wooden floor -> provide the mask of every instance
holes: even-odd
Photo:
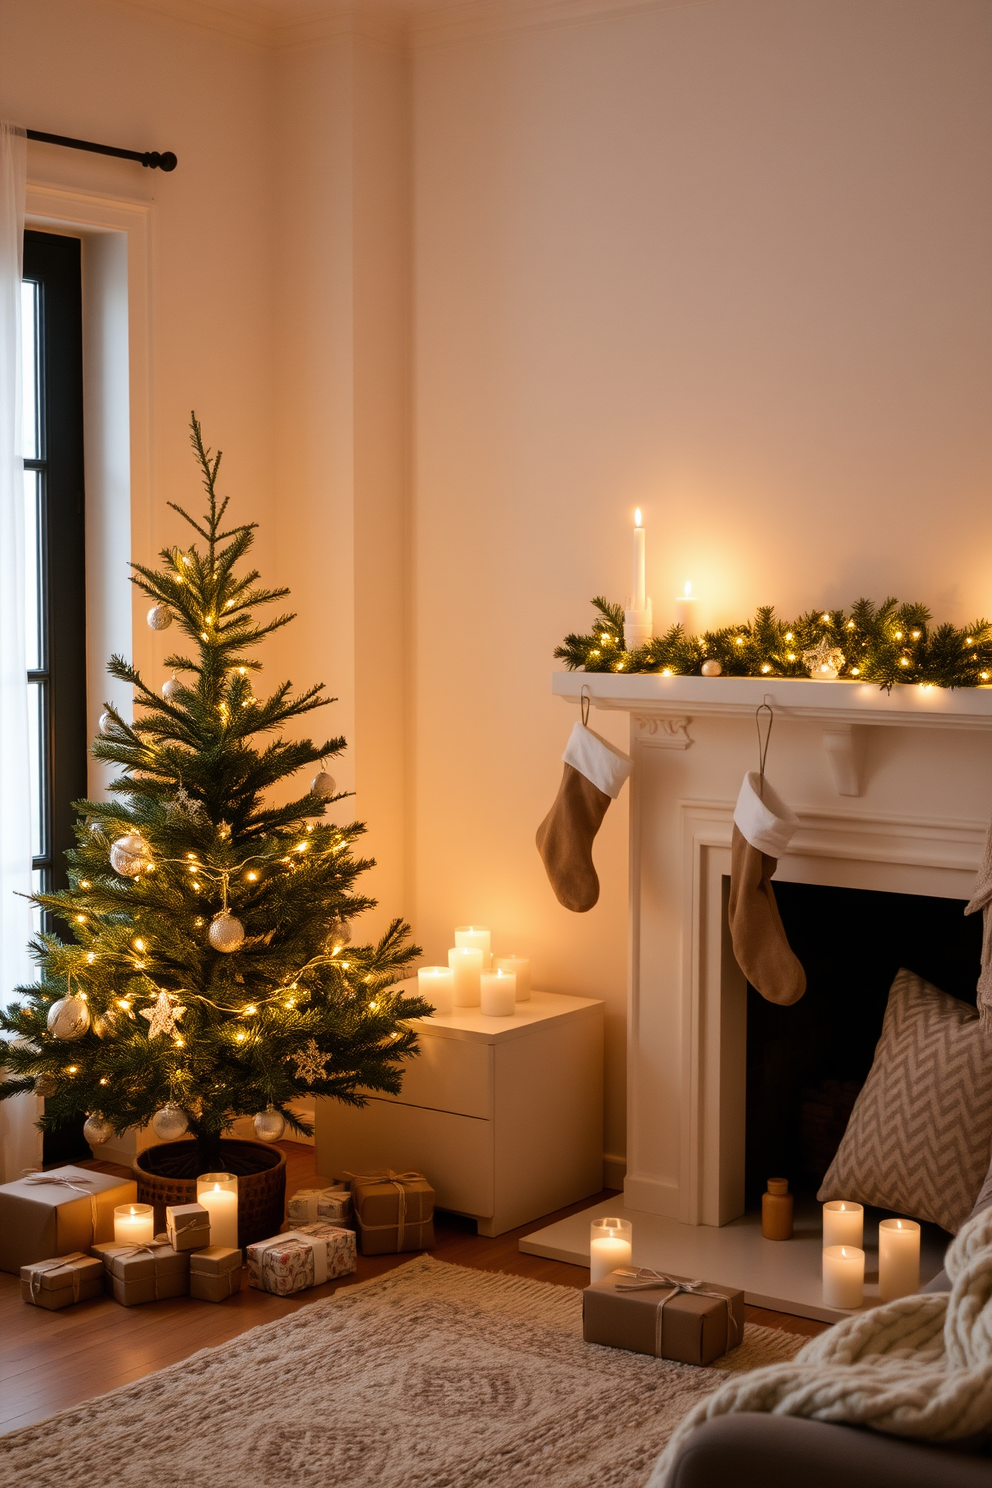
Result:
[[[18,1278],[0,1272],[0,1433],[14,1430],[182,1360],[201,1349],[223,1343],[257,1325],[276,1320],[337,1290],[380,1274],[412,1258],[406,1255],[359,1258],[356,1274],[284,1299],[248,1288],[246,1278],[240,1293],[219,1305],[184,1297],[126,1309],[106,1296],[52,1313],[21,1302]],[[608,1196],[605,1192],[494,1239],[477,1236],[473,1222],[448,1214],[437,1215],[435,1257],[452,1263],[581,1288],[589,1283],[587,1269],[520,1253],[516,1243],[524,1235]],[[312,1184],[316,1176],[313,1149],[302,1144],[280,1143],[287,1158],[287,1193]],[[747,1307],[747,1320],[809,1336],[822,1332],[824,1324]],[[82,1165],[130,1177],[128,1170],[93,1161]]]

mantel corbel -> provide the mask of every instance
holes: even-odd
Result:
[[[693,742],[688,732],[688,726],[692,719],[687,716],[672,716],[653,713],[649,714],[634,714],[633,719],[637,732],[637,741],[649,747],[686,750]]]

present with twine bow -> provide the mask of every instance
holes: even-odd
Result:
[[[112,1239],[114,1232],[114,1207],[137,1201],[136,1182],[74,1166],[66,1166],[46,1172],[29,1173],[13,1182],[0,1186],[0,1270],[19,1275],[23,1266],[80,1251],[90,1251],[94,1243]]]
[[[371,1255],[423,1250],[434,1246],[434,1190],[420,1172],[397,1173],[387,1170],[369,1174],[344,1174],[351,1186],[355,1223],[362,1255]]]
[[[351,1194],[345,1185],[335,1185],[320,1189],[312,1188],[297,1190],[287,1202],[287,1218],[293,1226],[322,1221],[340,1225],[349,1220],[351,1213]]]
[[[168,1243],[177,1251],[196,1251],[209,1247],[211,1242],[209,1213],[206,1208],[198,1203],[167,1206],[166,1213]]]
[[[355,1270],[355,1237],[351,1231],[318,1222],[247,1246],[247,1261],[250,1287],[281,1295],[287,1295],[334,1279]]]
[[[91,1246],[92,1254],[101,1258],[104,1267],[107,1289],[121,1305],[130,1306],[187,1295],[189,1290],[190,1252],[177,1252],[168,1242],[157,1239],[143,1244],[108,1242]]]
[[[193,1298],[217,1303],[240,1291],[242,1279],[242,1253],[240,1248],[209,1246],[190,1253],[189,1295]]]
[[[56,1310],[103,1294],[104,1269],[101,1260],[78,1252],[50,1259],[21,1267],[20,1275],[22,1301],[51,1310]]]
[[[586,1342],[612,1346],[691,1364],[707,1365],[737,1345],[743,1337],[744,1291],[701,1280],[679,1277],[645,1268],[635,1270],[619,1269],[583,1290],[583,1337]]]

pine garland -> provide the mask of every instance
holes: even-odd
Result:
[[[760,607],[751,621],[694,636],[675,623],[667,632],[630,652],[624,644],[624,608],[598,595],[592,602],[596,615],[593,631],[585,635],[569,634],[553,654],[572,671],[701,676],[704,661],[719,662],[723,675],[803,679],[812,675],[803,653],[814,651],[824,639],[844,655],[838,676],[890,689],[897,684],[914,684],[944,688],[978,687],[992,683],[992,621],[980,619],[961,630],[948,622],[933,624],[930,610],[922,603],[902,604],[890,596],[880,606],[861,598],[847,610],[810,610],[791,621],[780,620],[771,606]]]

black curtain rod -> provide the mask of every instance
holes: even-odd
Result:
[[[139,162],[145,167],[171,172],[177,165],[177,156],[171,151],[161,153],[157,151],[143,152],[108,146],[64,136],[28,129],[26,133],[28,139]]]

